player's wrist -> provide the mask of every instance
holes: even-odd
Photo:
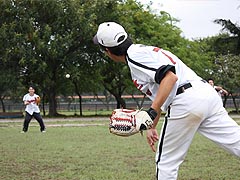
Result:
[[[157,116],[158,114],[156,110],[151,107],[146,111],[152,120],[154,120]]]

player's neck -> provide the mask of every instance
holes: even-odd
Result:
[[[110,57],[113,61],[117,62],[126,63],[126,59],[124,55],[123,56],[119,56],[113,55]]]

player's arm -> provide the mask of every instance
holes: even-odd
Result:
[[[23,98],[23,101],[24,105],[29,105],[30,103],[27,99],[26,94]]]
[[[24,103],[24,105],[29,105],[31,103],[29,101],[25,100]]]
[[[172,71],[167,71],[159,86],[156,97],[153,102],[151,106],[151,108],[152,108],[157,111],[158,115],[155,119],[153,124],[153,128],[147,131],[147,141],[153,151],[155,152],[156,150],[154,146],[155,144],[158,140],[158,134],[156,128],[157,125],[160,118],[161,112],[161,107],[169,95],[173,88],[178,78]]]
[[[222,88],[222,92],[223,94],[228,95],[228,91]]]
[[[218,91],[222,90],[222,87],[220,86],[214,86],[215,90]]]
[[[178,78],[175,73],[174,73],[171,71],[167,71],[165,77],[162,79],[158,89],[157,94],[151,106],[151,108],[152,108],[157,111],[158,115],[162,114],[161,113],[161,107],[164,103],[172,90],[175,84],[178,79]],[[156,117],[156,119],[154,121],[158,119]],[[156,128],[156,125],[155,126]]]
[[[215,86],[216,91],[220,91],[221,94],[226,94],[227,96],[228,92],[229,91],[227,91],[220,86]]]

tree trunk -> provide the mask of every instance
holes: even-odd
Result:
[[[116,89],[112,89],[108,88],[105,86],[104,86],[106,90],[110,92],[110,94],[112,94],[115,98],[117,102],[117,108],[126,108],[126,104],[123,98],[121,97],[123,93],[125,88],[121,90],[119,88],[116,92]]]
[[[79,106],[80,116],[83,116],[82,111],[82,98],[81,94],[78,94],[79,100]]]
[[[54,89],[55,88],[50,88],[50,90],[48,94],[49,98],[49,116],[56,116],[58,115],[57,110],[57,104],[56,97],[56,93]]]
[[[116,94],[116,96],[114,95],[117,102],[117,108],[126,108],[126,104],[124,100],[121,96],[117,96]]]
[[[231,93],[233,101],[236,111],[236,113],[239,113],[239,110],[235,100],[235,98]]]
[[[82,111],[82,97],[80,92],[79,91],[78,85],[76,81],[75,80],[71,81],[73,82],[75,89],[75,93],[78,95],[79,99],[79,106],[80,116],[83,116]]]
[[[43,116],[47,115],[46,114],[45,105],[45,97],[46,97],[45,93],[43,93],[42,102]]]
[[[2,112],[6,112],[5,106],[4,103],[3,98],[0,98],[1,103],[2,107]]]
[[[135,95],[133,94],[131,94],[132,98],[136,103],[138,109],[141,109],[143,105],[145,98],[145,97],[147,95],[143,94],[143,97],[140,103],[139,104],[139,100],[133,96]]]
[[[226,102],[228,98],[228,96],[226,95],[224,95],[223,103],[223,107],[225,107],[226,106]]]
[[[141,109],[143,106],[143,104],[145,100],[146,94],[144,94],[144,98],[143,96],[140,107]]]

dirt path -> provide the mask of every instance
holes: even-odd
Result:
[[[84,121],[108,121],[109,119],[109,117],[76,117],[60,118],[44,118],[46,117],[43,118],[44,122],[67,122],[65,121],[69,122]],[[22,118],[14,118],[12,119],[0,119],[0,123],[13,122],[23,122],[24,119]]]
[[[73,126],[77,127],[92,126],[103,126],[108,124],[109,118],[110,117],[70,117],[66,118],[43,118],[45,123],[47,127],[66,127]],[[17,123],[17,122],[21,123],[23,122],[23,118],[16,118],[14,119],[0,119],[0,127],[12,126],[11,125],[11,123]],[[234,119],[235,119],[238,124],[240,124],[240,114],[235,114],[233,115],[229,115]],[[93,123],[87,123],[88,121],[91,122],[95,122]],[[34,120],[33,120],[32,122],[38,122]],[[164,118],[162,117],[161,117],[162,119]],[[79,123],[76,122],[80,121],[79,122]],[[73,122],[75,123],[70,123]],[[83,123],[84,122],[86,123]],[[96,122],[98,123],[95,123]]]

